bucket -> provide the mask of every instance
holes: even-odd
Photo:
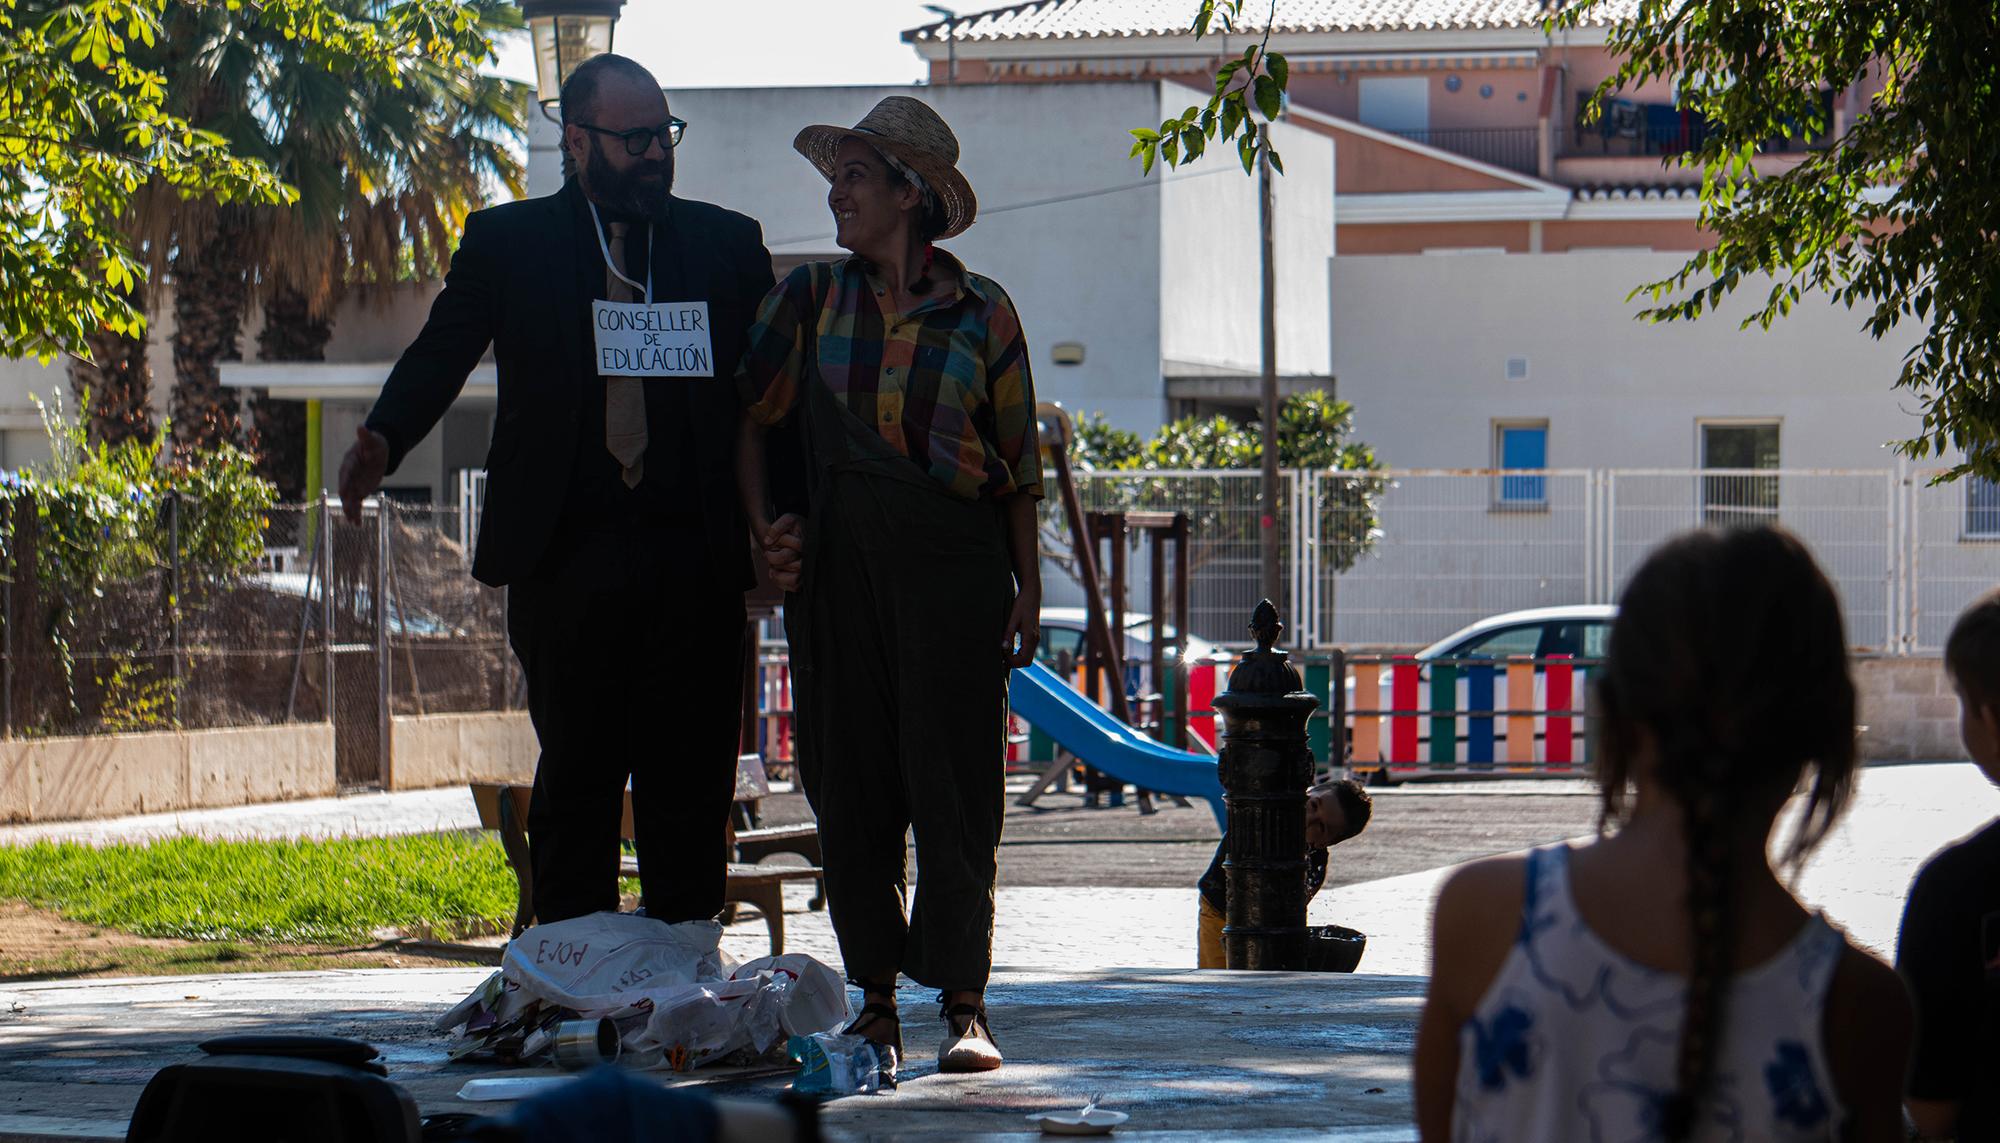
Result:
[[[1353,972],[1358,965],[1366,946],[1366,935],[1356,930],[1336,925],[1311,926],[1307,929],[1306,970],[1314,972]]]

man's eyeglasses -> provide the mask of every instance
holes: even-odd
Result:
[[[614,131],[593,125],[578,123],[574,125],[590,132],[612,136],[621,140],[628,155],[637,156],[645,154],[654,140],[658,139],[663,149],[671,149],[679,144],[687,127],[686,121],[671,116],[665,125],[655,128],[637,128],[625,131]]]

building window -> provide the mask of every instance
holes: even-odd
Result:
[[[1358,117],[1362,124],[1383,131],[1413,137],[1422,142],[1429,128],[1428,102],[1431,79],[1427,76],[1363,77],[1360,82]]]
[[[1963,481],[1965,492],[1965,514],[1964,533],[1967,539],[2000,540],[2000,484],[1988,478],[1977,476],[1966,476]]]
[[[1715,526],[1768,524],[1776,521],[1779,509],[1779,478],[1775,475],[1758,475],[1759,470],[1777,470],[1780,466],[1780,425],[1776,422],[1738,422],[1730,423],[1705,423],[1700,426],[1701,468],[1722,472],[1701,477],[1702,523]]]
[[[1503,508],[1541,508],[1546,506],[1546,476],[1538,474],[1547,467],[1547,421],[1526,423],[1497,423],[1494,432],[1495,468],[1502,470],[1534,470],[1537,475],[1503,475],[1498,478],[1496,503]]]

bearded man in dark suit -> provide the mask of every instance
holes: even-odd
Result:
[[[573,174],[556,194],[473,213],[426,325],[396,365],[342,465],[339,488],[349,519],[445,412],[490,344],[496,361],[498,402],[473,576],[509,590],[508,637],[526,672],[530,710],[541,748],[528,824],[536,917],[544,923],[617,907],[623,791],[629,777],[646,913],[669,922],[713,918],[723,906],[726,820],[733,795],[741,697],[742,594],[752,581],[747,529],[733,479],[736,403],[731,383],[757,303],[774,282],[769,253],[752,218],[672,195],[675,146],[682,130],[655,79],[633,60],[605,54],[583,63],[562,88],[563,148]]]

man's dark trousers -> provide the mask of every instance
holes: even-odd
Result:
[[[695,531],[670,528],[644,536],[611,529],[569,538],[547,574],[513,585],[509,600],[509,637],[527,676],[530,710],[541,748],[528,824],[536,917],[542,923],[618,907],[619,829],[626,783],[630,778],[637,851],[647,914],[670,922],[713,918],[723,906],[726,817],[733,797],[741,689],[743,601],[733,585],[717,583],[700,562],[673,558],[700,543]]]

